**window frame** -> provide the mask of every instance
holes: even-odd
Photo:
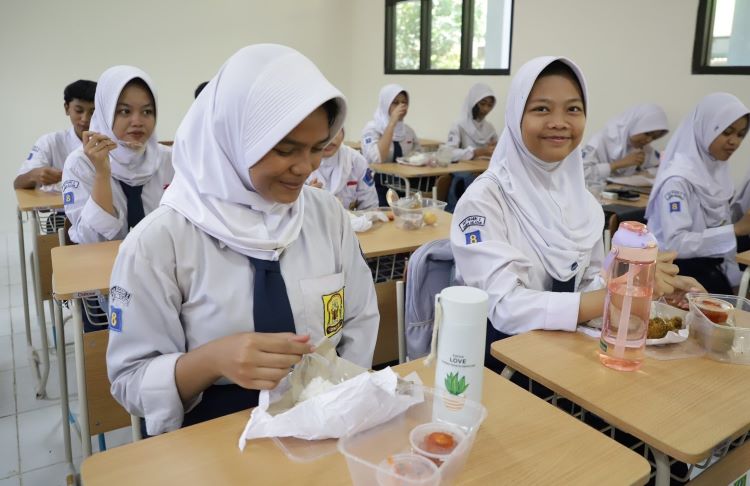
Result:
[[[471,67],[471,56],[473,44],[473,24],[474,0],[462,0],[461,41],[461,60],[459,69],[430,69],[431,36],[432,0],[420,0],[420,61],[419,69],[395,69],[395,35],[396,5],[406,0],[385,0],[385,17],[384,74],[405,74],[448,75],[510,75],[510,68],[512,60],[513,30],[513,19],[516,0],[512,0],[510,11],[510,32],[508,62],[508,68],[475,69]]]
[[[716,0],[699,0],[693,51],[692,66],[692,74],[734,74],[745,75],[750,74],[750,66],[709,66],[708,59],[710,46],[712,25],[713,24]]]

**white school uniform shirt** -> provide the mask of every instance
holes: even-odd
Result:
[[[526,101],[539,74],[551,63],[558,60],[567,64],[576,74],[581,85],[584,104],[587,98],[585,79],[577,66],[565,58],[542,57],[531,60],[522,66],[511,82],[506,105],[506,124],[487,170],[467,190],[457,204],[452,221],[450,237],[459,280],[467,285],[485,290],[489,295],[489,318],[496,329],[507,334],[516,334],[535,329],[572,331],[576,329],[581,292],[600,288],[604,284],[598,276],[603,256],[602,230],[604,223],[603,209],[585,187],[579,149],[575,149],[563,160],[551,163],[541,161],[530,152],[523,142],[521,122]],[[573,278],[575,292],[551,292],[554,279],[565,283]]]
[[[453,148],[452,161],[469,160],[475,158],[474,150],[497,142],[498,138],[496,130],[492,124],[487,120],[478,121],[473,118],[473,108],[478,102],[487,97],[495,97],[494,93],[489,86],[483,83],[476,83],[469,91],[462,107],[461,117],[450,129],[447,140],[446,145]]]
[[[630,137],[637,134],[655,131],[668,130],[668,122],[666,114],[660,106],[652,103],[643,103],[632,107],[609,120],[602,129],[591,137],[582,150],[586,180],[590,182],[602,181],[611,175],[626,176],[635,174],[639,169],[634,166],[619,169],[612,173],[610,164],[625,157],[629,153],[634,150],[629,141]],[[644,163],[640,166],[641,170],[659,166],[659,153],[648,144],[644,149]]]
[[[308,183],[315,179],[322,183],[324,189],[339,199],[345,209],[354,210],[370,209],[378,206],[378,197],[374,185],[374,176],[366,160],[359,152],[345,145],[341,145],[338,151],[331,157],[323,159],[319,168],[311,173],[308,179]]]
[[[91,196],[96,171],[81,147],[70,154],[63,170],[62,189],[65,212],[71,223],[69,233],[71,240],[77,243],[90,243],[123,239],[129,231],[127,219],[127,199],[118,180],[113,177],[110,178],[113,200],[116,216],[111,215],[98,205]],[[165,189],[171,181],[174,174],[171,162],[171,148],[158,144],[157,149],[159,163],[157,171],[143,186],[141,197],[146,215],[157,208]]]
[[[381,160],[378,144],[383,132],[378,127],[374,121],[367,123],[362,133],[361,142],[361,151],[363,155],[368,163],[394,162],[393,142],[391,143],[388,154],[387,160]],[[421,147],[415,132],[409,125],[402,122],[403,128],[403,134],[402,138],[399,142],[401,146],[404,158],[415,151],[420,151]]]
[[[253,307],[264,303],[253,302],[254,268],[248,259],[198,228],[171,207],[162,206],[144,219],[127,237],[121,246],[111,276],[110,311],[118,320],[115,329],[111,325],[107,362],[113,396],[131,413],[145,418],[149,435],[181,428],[184,414],[199,402],[200,396],[183,407],[174,379],[174,365],[181,355],[205,343],[233,334],[253,331]],[[370,271],[361,254],[358,242],[350,227],[347,214],[329,193],[304,186],[305,216],[299,237],[284,250],[279,260],[298,334],[310,333],[312,344],[326,336],[334,342],[340,356],[366,368],[371,366],[378,329],[379,313]],[[336,321],[325,309],[326,302],[337,295],[344,299],[344,315]],[[228,384],[229,380],[223,378],[216,384]]]
[[[73,127],[64,130],[50,133],[41,136],[34,144],[27,158],[22,164],[17,175],[25,174],[34,169],[46,167],[50,167],[62,170],[66,159],[70,153],[82,146],[82,142],[77,136]]]
[[[450,236],[456,267],[457,280],[465,285],[485,290],[489,295],[489,318],[495,328],[506,334],[517,334],[537,329],[574,331],[576,329],[581,292],[603,288],[603,282],[599,275],[604,255],[604,246],[601,240],[594,244],[578,263],[575,278],[575,293],[561,292],[551,292],[553,280],[527,239],[502,196],[501,190],[495,182],[485,176],[480,176],[467,190],[459,201],[453,216]]]

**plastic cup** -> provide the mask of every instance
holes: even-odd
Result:
[[[419,455],[410,453],[403,453],[389,456],[379,464],[376,476],[377,484],[381,486],[427,486],[438,485],[440,481],[440,475],[437,466],[429,460]]]

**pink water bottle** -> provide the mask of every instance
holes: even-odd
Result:
[[[625,371],[633,371],[639,369],[644,358],[645,342],[647,334],[658,249],[656,240],[645,225],[638,222],[628,221],[621,223],[612,240],[612,248],[604,263],[602,274],[607,284],[607,293],[604,308],[599,354],[601,362],[608,367]]]

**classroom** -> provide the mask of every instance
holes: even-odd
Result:
[[[743,143],[750,118],[750,0],[341,0],[64,2],[4,0],[0,6],[0,56],[7,120],[0,134],[0,163],[6,175],[0,201],[0,486],[156,484],[455,484],[745,484],[750,474],[750,412],[746,404],[750,364],[750,145]],[[30,171],[50,141],[39,137],[63,130],[71,145],[51,175]],[[309,422],[335,415],[340,408],[351,414],[349,431],[326,435]],[[444,459],[420,449],[435,437],[451,439]],[[65,88],[89,111],[77,127]],[[422,423],[443,424],[420,445],[412,438]],[[619,127],[619,155],[604,158]],[[381,376],[394,386],[389,396],[378,396]],[[298,428],[287,438],[273,427]],[[338,387],[342,401],[325,402]],[[413,394],[419,404],[398,409]],[[303,414],[322,402],[329,409]]]

